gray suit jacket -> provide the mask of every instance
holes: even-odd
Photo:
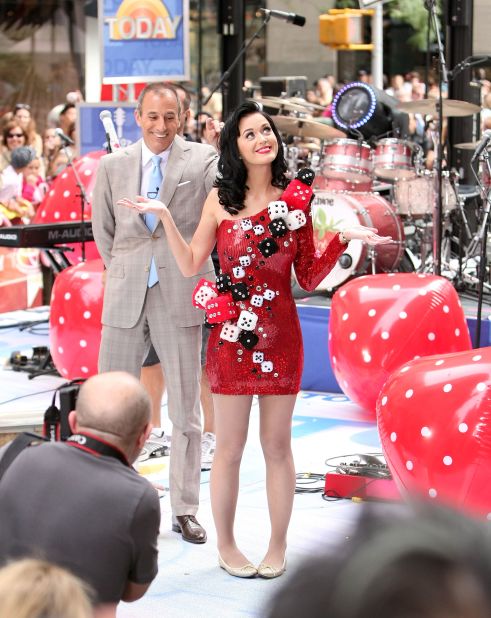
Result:
[[[92,222],[95,241],[107,269],[102,320],[103,324],[114,327],[131,328],[136,324],[141,314],[146,295],[149,267],[153,256],[157,264],[160,290],[167,310],[177,326],[191,326],[203,323],[203,312],[192,307],[192,293],[199,278],[204,277],[209,279],[214,277],[211,260],[207,261],[198,275],[186,279],[181,273],[167,243],[162,223],[159,221],[153,233],[147,228],[142,215],[128,208],[117,206],[116,202],[123,197],[133,198],[140,193],[141,177],[141,139],[135,144],[101,158],[92,200]],[[185,141],[177,135],[172,146],[166,169],[164,182],[158,197],[169,207],[176,224],[186,241],[190,241],[200,220],[203,204],[213,184],[216,175],[218,155],[211,146]]]

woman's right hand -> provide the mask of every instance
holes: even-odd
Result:
[[[140,213],[144,214],[147,213],[152,213],[160,217],[168,212],[167,206],[159,200],[151,199],[141,196],[137,196],[135,200],[132,200],[128,198],[123,198],[117,201],[117,205],[136,210]]]

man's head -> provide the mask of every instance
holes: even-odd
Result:
[[[125,372],[109,372],[93,376],[82,385],[78,398],[75,412],[70,413],[70,425],[73,432],[85,430],[108,441],[118,447],[124,452],[131,463],[136,459],[151,429],[150,418],[150,400],[145,390],[135,377]]]
[[[155,154],[159,154],[170,147],[180,127],[181,106],[176,90],[171,86],[164,83],[151,83],[146,86],[139,95],[135,114],[135,118],[142,131],[142,136],[147,147]]]
[[[11,164],[15,171],[18,173],[22,172],[36,157],[36,154],[33,148],[25,146],[21,146],[12,150],[11,157]]]
[[[92,604],[93,594],[88,585],[66,569],[46,561],[35,558],[24,558],[8,563],[0,569],[0,592],[2,616],[14,616],[18,618],[40,618],[44,616],[71,618],[89,618],[94,616],[94,610]]]
[[[66,103],[60,112],[59,119],[59,127],[62,129],[64,133],[67,133],[68,128],[72,123],[76,122],[77,116],[77,111],[76,107],[74,103]]]

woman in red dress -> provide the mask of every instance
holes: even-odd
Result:
[[[287,178],[281,138],[270,117],[252,101],[239,105],[225,124],[220,136],[220,155],[217,180],[205,203],[200,223],[189,245],[182,238],[163,202],[139,197],[134,201],[124,198],[118,204],[159,215],[164,226],[167,241],[184,276],[196,275],[217,242],[221,271],[215,286],[205,286],[194,296],[207,310],[207,323],[213,327],[208,345],[207,367],[215,408],[216,448],[211,475],[211,500],[219,553],[219,565],[233,576],[274,578],[285,572],[287,533],[292,509],[296,480],[291,445],[291,420],[302,372],[303,352],[299,321],[291,291],[291,269],[293,264],[300,285],[310,291],[326,276],[351,239],[360,239],[372,245],[389,242],[391,238],[378,236],[375,229],[356,225],[335,235],[323,255],[315,254],[310,207],[313,172],[304,169],[291,183]],[[266,484],[271,530],[269,547],[259,567],[251,564],[235,543],[234,523],[239,484],[239,469],[247,435],[253,394],[259,396],[261,444],[266,464]]]

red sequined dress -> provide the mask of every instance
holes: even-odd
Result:
[[[252,216],[222,221],[217,231],[217,244],[221,273],[217,278],[218,298],[224,294],[233,297],[234,310],[238,316],[225,322],[215,324],[211,331],[207,351],[207,370],[212,393],[232,395],[281,395],[298,393],[303,369],[303,349],[300,325],[291,289],[291,270],[293,264],[298,282],[305,290],[312,290],[324,279],[346,247],[336,233],[323,255],[316,255],[309,204],[313,192],[306,191],[308,199],[303,205],[306,212],[295,208],[298,203],[298,191],[305,188],[304,184],[291,185],[298,180],[293,180],[278,201],[270,203],[267,208]],[[286,217],[284,209],[285,202],[288,209]],[[297,188],[297,192],[294,196],[291,190]]]

